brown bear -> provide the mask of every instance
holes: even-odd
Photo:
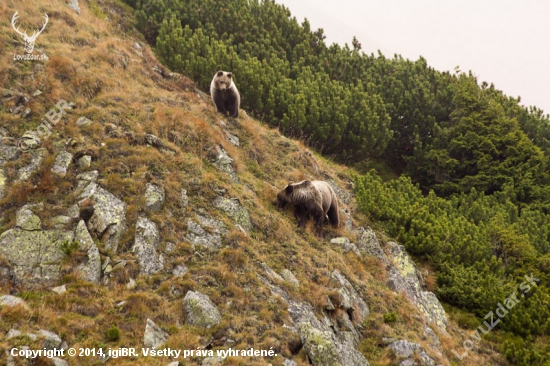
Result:
[[[210,88],[211,97],[218,111],[228,116],[237,118],[240,105],[240,95],[236,86],[232,78],[233,74],[230,72],[218,71],[212,80]]]
[[[330,222],[334,227],[339,227],[339,219],[338,200],[331,186],[326,181],[313,181],[306,180],[296,183],[289,183],[287,187],[278,193],[275,205],[280,208],[284,208],[289,203],[294,205],[294,215],[298,221],[298,227],[304,227],[311,216],[315,224],[316,235],[321,237],[322,231],[322,226],[327,215]]]

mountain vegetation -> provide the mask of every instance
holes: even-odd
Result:
[[[137,25],[165,65],[192,78],[202,90],[207,90],[212,75],[218,69],[234,71],[242,96],[242,106],[247,112],[289,136],[300,138],[320,153],[363,170],[364,174],[356,176],[356,192],[360,206],[368,217],[405,245],[408,250],[432,266],[437,273],[436,294],[448,304],[475,314],[480,320],[515,290],[527,273],[541,281],[502,322],[501,328],[509,335],[502,348],[511,363],[517,365],[541,365],[550,363],[548,348],[540,346],[550,335],[550,183],[548,171],[550,152],[550,119],[541,109],[521,105],[521,99],[507,96],[493,85],[479,79],[471,72],[443,72],[433,69],[423,57],[415,61],[363,53],[359,41],[354,38],[350,46],[326,45],[323,28],[313,31],[306,19],[301,25],[285,7],[268,0],[126,0],[135,10]],[[388,180],[369,167],[383,167],[382,172],[391,171],[400,178]]]

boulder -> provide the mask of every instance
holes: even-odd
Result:
[[[29,231],[19,228],[15,228],[6,231],[0,235],[0,253],[11,265],[11,275],[16,283],[29,284],[53,285],[60,277],[61,262],[65,256],[62,248],[64,243],[71,243],[75,237],[73,231],[53,230],[39,230]]]
[[[334,238],[330,240],[330,244],[336,245],[342,247],[345,253],[352,251],[359,256],[361,256],[361,254],[358,249],[356,245],[353,243],[351,243],[349,239],[344,237],[337,237],[339,238]]]
[[[215,145],[215,157],[213,161],[216,167],[221,171],[229,175],[229,176],[235,183],[239,182],[238,178],[232,166],[233,160],[223,148],[223,147]]]
[[[86,199],[90,199],[94,201],[94,212],[87,224],[88,229],[91,234],[100,240],[105,244],[105,249],[116,252],[121,237],[126,229],[126,218],[125,216],[127,205],[115,196],[101,187],[96,182],[89,182],[80,195],[81,203]]]
[[[28,151],[31,156],[31,162],[26,166],[19,169],[17,174],[16,181],[25,181],[31,177],[33,173],[35,173],[41,166],[44,158],[46,154],[46,149],[40,148],[40,149],[32,150]]]
[[[359,227],[356,231],[357,241],[356,245],[360,251],[377,258],[386,264],[389,263],[387,258],[382,249],[379,241],[375,233],[371,228],[367,227],[368,228]]]
[[[68,152],[62,152],[57,156],[51,169],[51,172],[59,176],[63,177],[67,174],[67,170],[72,160],[73,156],[74,155]]]
[[[149,212],[154,212],[159,211],[162,207],[164,203],[165,199],[165,193],[164,188],[153,184],[148,183],[146,184],[145,201],[145,210]]]
[[[441,331],[446,331],[447,319],[444,309],[433,292],[423,291],[420,282],[420,272],[410,257],[406,252],[404,247],[393,242],[389,242],[388,245],[390,249],[392,262],[388,270],[388,287],[392,290],[398,293],[404,292],[410,300],[426,317],[429,322],[437,325]]]
[[[168,340],[169,334],[163,330],[150,319],[147,319],[143,342],[145,347],[153,348],[157,348]]]
[[[79,249],[87,252],[87,259],[85,262],[77,264],[76,270],[80,271],[82,278],[87,281],[95,283],[99,283],[101,276],[101,260],[97,246],[94,242],[88,231],[84,221],[80,220],[75,230],[75,239],[79,244]]]
[[[222,244],[222,235],[226,235],[227,230],[223,222],[206,215],[196,214],[196,218],[200,223],[200,224],[192,220],[187,221],[188,232],[186,237],[188,241],[194,245],[199,245],[214,250],[221,248]]]
[[[10,295],[2,295],[4,296],[0,296],[0,307],[14,307],[20,305],[27,309],[29,309],[29,307],[26,302],[22,299],[21,298]]]
[[[140,274],[153,274],[158,272],[163,269],[164,265],[162,254],[159,256],[157,252],[157,248],[160,243],[160,235],[156,224],[144,217],[139,216],[136,223],[135,236],[135,241],[132,250],[138,258],[140,265]]]
[[[16,213],[16,227],[21,228],[19,229],[30,231],[41,230],[41,219],[32,212],[28,204],[19,209]]]
[[[247,231],[252,230],[252,226],[249,214],[247,210],[241,206],[237,198],[232,198],[230,199],[222,197],[217,197],[213,202],[214,207],[218,208],[224,212],[230,217],[232,218],[235,223],[240,226]]]
[[[186,321],[190,324],[199,327],[206,328],[210,328],[220,323],[221,319],[221,313],[207,295],[205,295],[199,292],[188,291],[183,300],[184,307],[186,314]]]

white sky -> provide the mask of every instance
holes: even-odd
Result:
[[[408,59],[417,60],[420,55],[426,59],[429,65],[440,71],[454,71],[455,65],[465,72],[472,70],[479,82],[486,81],[510,96],[521,96],[521,105],[534,105],[544,110],[546,114],[550,113],[550,1],[545,0],[337,0],[275,0],[287,7],[300,23],[307,17],[313,31],[323,27],[327,43],[351,44],[353,36],[357,37],[364,52],[377,54],[378,49],[387,57],[399,54]]]

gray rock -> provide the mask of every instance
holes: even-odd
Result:
[[[339,273],[340,272],[336,270],[331,273],[331,279],[335,279],[341,288],[339,289],[340,304],[346,311],[350,310],[354,310],[358,318],[352,320],[362,323],[370,311],[367,305],[364,301],[359,294],[345,276]]]
[[[356,345],[351,332],[345,331],[335,331],[330,320],[326,317],[321,320],[318,319],[312,306],[308,303],[295,301],[283,290],[279,287],[270,283],[269,281],[261,276],[258,276],[261,281],[270,288],[271,292],[285,301],[288,305],[288,311],[293,324],[289,329],[298,329],[299,334],[305,349],[313,365],[318,366],[330,365],[353,366],[369,366],[368,362],[362,354],[356,350]]]
[[[80,9],[78,0],[69,0],[68,3],[68,7],[76,12],[80,15],[81,14],[81,10]]]
[[[75,239],[79,244],[79,249],[87,251],[87,261],[80,263],[76,266],[76,270],[80,271],[82,278],[87,281],[94,283],[99,283],[101,276],[101,260],[98,248],[94,242],[87,229],[84,221],[80,220],[75,230]]]
[[[37,89],[32,95],[34,97],[38,96],[42,94],[42,91],[41,91]]]
[[[297,279],[291,271],[287,269],[283,269],[281,273],[281,274],[285,281],[286,281],[296,288],[299,288],[300,285],[298,280]]]
[[[294,361],[289,359],[285,359],[283,363],[283,366],[297,366],[297,363]]]
[[[344,203],[347,205],[350,203],[352,195],[347,191],[340,188],[340,186],[331,178],[326,174],[324,175],[327,177],[326,182],[330,184],[336,194],[340,199]]]
[[[361,254],[358,249],[356,245],[353,243],[351,243],[349,239],[344,237],[337,237],[339,238],[334,238],[330,240],[330,243],[339,246],[343,248],[345,253],[352,251],[359,256],[361,256]]]
[[[56,357],[52,357],[51,359],[53,364],[53,366],[67,366],[69,365],[68,362],[62,359]]]
[[[225,359],[225,357],[219,356],[215,356],[211,357],[205,357],[201,363],[201,366],[215,366],[222,365],[222,364]]]
[[[137,256],[140,263],[140,274],[153,274],[158,272],[164,268],[164,262],[157,252],[157,248],[160,243],[160,235],[156,224],[144,217],[140,216],[136,222],[135,237],[135,241],[132,250]]]
[[[38,333],[39,337],[43,338],[43,344],[42,346],[47,349],[50,349],[59,348],[62,342],[61,338],[56,334],[50,331],[44,330],[42,329],[38,331]]]
[[[180,365],[179,361],[175,361],[170,363],[166,366],[180,366]]]
[[[84,172],[77,175],[77,179],[82,181],[89,182],[96,182],[98,178],[99,174],[97,170],[93,170],[93,171]]]
[[[162,207],[165,200],[165,195],[164,188],[153,184],[148,183],[146,184],[145,201],[145,210],[149,212],[154,212],[159,211]]]
[[[347,209],[343,208],[341,208],[339,218],[340,216],[340,221],[344,223],[344,228],[350,232],[354,231],[353,230],[353,221],[351,215]]]
[[[19,169],[16,177],[16,181],[25,181],[31,177],[34,172],[38,171],[42,164],[44,158],[46,154],[46,149],[42,148],[38,149],[29,151],[31,156],[31,160],[30,164],[26,166]]]
[[[51,169],[51,172],[59,176],[63,177],[67,174],[67,170],[72,160],[73,156],[74,155],[68,152],[62,152],[57,156]]]
[[[184,264],[179,264],[174,268],[172,272],[174,276],[181,277],[186,274],[188,270],[187,266],[183,265]]]
[[[93,122],[89,119],[83,116],[76,121],[76,125],[80,127],[84,126],[88,126],[92,124]],[[74,1],[76,0],[72,0],[70,1]]]
[[[23,118],[23,119],[27,117],[31,114],[31,110],[30,108],[26,108],[21,114],[21,118]]]
[[[215,146],[216,152],[216,158],[214,159],[214,163],[219,170],[229,175],[232,180],[236,183],[240,182],[239,181],[233,168],[232,165],[233,160],[224,149],[220,146]]]
[[[14,338],[20,337],[24,334],[20,331],[15,329],[10,329],[10,330],[6,335],[6,339],[9,339],[7,340]]]
[[[198,214],[196,214],[196,218],[201,223],[199,224],[192,220],[188,220],[187,224],[188,228],[186,239],[194,245],[199,245],[214,250],[221,248],[222,244],[222,235],[226,235],[227,231],[224,224],[220,221],[209,217]],[[204,228],[208,228],[208,231]]]
[[[187,191],[188,190],[182,189],[181,190],[182,206],[185,207],[187,207],[189,202],[188,200]]]
[[[60,215],[55,217],[51,220],[51,221],[53,225],[56,229],[62,229],[66,227],[72,220],[72,218],[68,216]]]
[[[420,272],[410,257],[406,252],[404,247],[393,242],[389,242],[388,245],[390,249],[392,261],[388,271],[388,287],[397,293],[404,292],[409,299],[426,317],[429,322],[437,325],[441,331],[446,331],[447,319],[444,309],[435,295],[428,291],[423,291],[421,287],[419,278]]]
[[[105,243],[105,249],[116,252],[121,237],[126,229],[126,218],[125,216],[127,205],[112,194],[101,187],[97,184],[92,182],[88,184],[79,197],[83,200],[87,198],[94,201],[94,212],[88,223],[88,229],[91,234]]]
[[[6,231],[0,235],[0,254],[4,256],[11,265],[11,275],[14,279],[16,283],[50,285],[54,284],[60,277],[61,262],[65,256],[65,254],[62,249],[62,245],[65,241],[69,243],[73,241],[74,235],[72,231],[52,230],[39,230],[29,231],[18,228],[14,228]]]
[[[273,281],[283,282],[284,280],[282,277],[273,270],[265,263],[262,262],[261,265],[263,269],[264,269],[268,277]]]
[[[50,290],[60,295],[66,292],[66,287],[65,285],[61,285],[53,288]]]
[[[379,241],[375,233],[371,228],[367,227],[367,228],[360,227],[356,230],[357,242],[357,246],[359,250],[375,257],[387,264],[389,263],[387,258],[382,249]]]
[[[230,143],[237,147],[240,146],[240,141],[238,137],[232,134],[228,131],[224,131],[227,139]]]
[[[16,227],[29,231],[37,230],[41,230],[41,222],[40,218],[33,213],[29,208],[29,205],[25,205],[20,209],[16,213]]]
[[[247,231],[252,230],[252,226],[249,214],[247,210],[241,206],[237,198],[233,198],[229,199],[222,197],[216,197],[213,202],[213,206],[225,212],[228,216],[232,218],[235,223],[243,228]]]
[[[169,334],[156,325],[151,319],[147,319],[145,331],[144,336],[144,343],[145,347],[153,348],[157,348],[168,340]]]
[[[414,359],[416,354],[420,360],[423,366],[435,366],[436,364],[434,360],[428,355],[420,345],[416,343],[403,340],[393,341],[389,346],[391,350],[392,349],[395,355],[399,358],[404,358],[406,359],[401,361],[400,366],[415,365],[419,365]]]
[[[186,314],[186,321],[190,324],[199,327],[206,328],[210,328],[220,323],[221,319],[221,313],[207,295],[205,295],[199,292],[188,291],[183,300],[184,307]]]
[[[128,290],[132,290],[136,288],[137,286],[137,284],[135,280],[131,278],[130,277],[128,284],[127,282],[126,287]]]
[[[21,298],[10,295],[2,295],[4,296],[0,296],[0,307],[14,307],[20,305],[27,309],[29,309],[29,307],[26,302],[22,299]]]
[[[437,334],[428,326],[426,326],[423,333],[423,339],[427,340],[430,346],[435,349],[439,351],[441,351],[441,343],[439,338]]]
[[[83,155],[83,156],[77,159],[77,164],[80,170],[81,169],[85,169],[90,167],[91,165],[92,157],[89,155]]]
[[[19,147],[15,146],[9,146],[0,143],[0,162],[5,161],[11,161],[15,160],[21,156],[22,151]]]

